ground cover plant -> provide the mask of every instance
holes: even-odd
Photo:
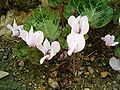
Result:
[[[119,46],[120,38],[120,5],[119,7],[120,2],[116,0],[55,0],[42,0],[34,2],[36,8],[24,10],[24,4],[22,9],[17,7],[13,10],[15,0],[11,6],[11,0],[7,0],[5,5],[7,6],[9,5],[10,10],[8,10],[8,7],[3,8],[0,10],[7,10],[1,13],[0,32],[0,80],[1,78],[0,85],[0,89],[4,90],[8,89],[12,90],[15,89],[19,90],[20,89],[50,90],[56,89],[60,90],[64,90],[68,89],[73,90],[97,90],[95,89],[104,90],[119,90],[120,88],[119,83],[120,85],[120,44]],[[18,1],[17,5],[22,4],[22,0],[21,2]],[[4,15],[1,15],[5,13],[8,12]],[[27,6],[30,7],[30,5]]]

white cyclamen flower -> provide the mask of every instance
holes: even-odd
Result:
[[[79,34],[79,33],[84,35],[85,34],[89,31],[89,24],[88,17],[86,16],[81,16],[83,17],[79,16],[76,18],[74,16],[70,16],[68,20],[68,24],[72,27],[71,33],[75,33]]]
[[[55,41],[51,43],[51,46],[50,43],[47,38],[46,38],[44,42],[43,41],[43,45],[40,45],[36,47],[44,54],[44,57],[41,58],[40,63],[41,65],[44,61],[45,60],[49,60],[53,58],[53,56],[55,56],[60,50],[60,45],[58,41]]]
[[[23,29],[23,25],[19,25],[18,27],[14,18],[13,26],[12,27],[9,23],[7,26],[7,28],[11,30],[12,32],[12,36],[19,36],[20,34],[20,30],[19,32],[20,28],[22,30]]]
[[[83,35],[82,34],[70,33],[67,37],[67,43],[69,48],[68,53],[68,55],[72,55],[72,53],[76,53],[82,51],[84,49],[85,45],[85,39]]]
[[[116,57],[112,57],[111,59],[110,57],[109,64],[114,70],[120,70],[120,60],[115,58]]]
[[[42,31],[39,31],[33,32],[33,27],[31,25],[31,29],[28,31],[30,32],[28,32],[24,30],[20,30],[20,36],[29,46],[30,47],[35,47],[39,45],[43,42],[44,36],[44,35]]]
[[[109,34],[104,37],[101,37],[102,40],[105,41],[105,45],[108,46],[114,46],[120,43],[118,42],[114,42],[115,38],[116,37],[112,35],[110,36]]]
[[[72,53],[76,53],[82,51],[84,49],[85,45],[85,41],[84,34],[85,34],[89,31],[89,27],[88,18],[87,16],[81,16],[83,17],[78,16],[76,19],[74,16],[70,16],[68,20],[68,24],[72,27],[71,33],[67,36],[67,43],[69,48],[68,53],[68,55],[72,55]]]

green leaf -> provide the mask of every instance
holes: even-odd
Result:
[[[68,18],[75,13],[75,10],[70,4],[69,2],[68,4],[64,6],[64,14],[65,18]]]
[[[32,48],[27,46],[25,42],[18,42],[20,43],[16,43],[13,48],[13,55],[16,55],[18,59],[23,60],[29,60],[33,63],[39,63],[40,58],[43,56],[41,52],[36,48]]]
[[[114,17],[113,18],[114,24],[119,24],[119,20],[118,22],[120,15],[120,6],[119,8],[115,8],[114,11]]]
[[[67,37],[70,32],[70,26],[68,25],[65,27],[64,27],[61,33],[59,38],[58,39],[58,40],[60,43],[63,49],[64,48],[68,48],[67,43],[66,39],[67,41]]]
[[[24,25],[24,29],[28,31],[29,31],[31,26],[33,26],[36,31],[40,30],[43,31],[44,34],[46,38],[47,38],[51,41],[52,41],[58,38],[60,33],[59,28],[60,19],[59,18],[58,12],[50,9],[49,7],[45,8],[44,6],[44,8],[39,6],[40,7],[38,7],[34,10],[32,14],[26,21]]]
[[[115,41],[119,42],[119,43],[116,47],[115,45],[115,51],[118,56],[120,56],[120,34],[120,30],[117,32],[116,32],[115,36],[116,40]]]
[[[81,16],[85,16],[84,15],[88,16],[90,24],[95,27],[98,28],[100,28],[104,26],[109,23],[112,17],[113,13],[113,9],[106,4],[111,0],[72,0],[71,3],[71,4],[78,12]]]
[[[52,5],[59,5],[63,4],[63,2],[62,4],[63,0],[49,0],[49,4]],[[66,3],[70,2],[70,0],[64,0],[64,3]]]

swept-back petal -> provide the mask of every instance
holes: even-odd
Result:
[[[29,37],[32,37],[33,35],[33,26],[31,26],[31,29],[29,31]]]
[[[44,38],[44,35],[42,31],[38,31],[34,33],[34,41],[36,46],[42,43]]]
[[[44,48],[42,44],[40,44],[36,46],[44,55],[46,54]]]
[[[68,20],[68,23],[72,28],[73,24],[73,23],[76,18],[74,16],[70,16]]]
[[[58,41],[54,41],[53,43],[52,41],[51,48],[52,49],[53,49],[55,53],[59,52],[60,50],[60,45]]]
[[[113,42],[115,40],[115,36],[113,35],[111,35],[110,38]]]
[[[71,33],[67,36],[67,40],[68,46],[69,47],[68,54],[71,55],[73,51],[75,53],[76,53],[84,49],[85,45],[85,41],[84,36],[80,34]]]
[[[83,35],[79,34],[75,37],[77,37],[77,45],[74,51],[74,53],[79,52],[83,50],[85,46],[85,39]]]
[[[17,25],[15,20],[14,18],[13,27],[15,29],[17,29]]]
[[[14,31],[13,27],[9,24],[8,23],[7,28],[13,32]]]
[[[80,34],[84,34],[83,35],[87,33],[89,31],[89,27],[88,18],[87,16],[84,16],[80,18],[80,27],[81,31]]]
[[[23,25],[19,25],[18,27],[17,25],[18,31],[19,29],[23,30]]]
[[[40,64],[43,64],[44,61],[49,58],[49,55],[47,55],[43,57],[40,59]]]
[[[80,32],[79,25],[79,24],[77,20],[74,20],[72,27],[71,33],[79,33]]]
[[[53,41],[55,42],[52,42],[50,49],[50,58],[48,59],[50,59],[57,54],[60,50],[60,45],[58,41]]]
[[[28,36],[28,32],[24,30],[20,30],[20,36],[18,37],[22,38],[26,43],[26,37]]]
[[[43,41],[44,52],[47,53],[50,48],[50,43],[47,38],[46,38],[44,42]]]
[[[113,46],[115,46],[120,43],[118,42],[114,42],[110,45]]]
[[[67,43],[70,50],[73,46],[73,44],[77,42],[75,38],[76,38],[75,34],[76,35],[75,33],[70,33],[67,37]]]

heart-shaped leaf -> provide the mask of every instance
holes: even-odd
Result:
[[[57,11],[51,10],[48,6],[47,8],[45,7],[38,6],[33,12],[31,16],[27,19],[24,25],[24,29],[28,31],[29,31],[31,26],[35,27],[34,28],[34,30],[38,31],[39,30],[43,31],[44,34],[47,39],[48,37],[50,41],[52,41],[58,38],[60,33],[59,28],[59,22],[60,24],[59,16]]]
[[[113,9],[106,4],[111,0],[71,0],[71,6],[72,6],[77,10],[80,15],[84,16],[84,15],[88,16],[90,24],[95,27],[98,28],[105,26],[108,22],[109,23],[112,17],[113,13]]]

